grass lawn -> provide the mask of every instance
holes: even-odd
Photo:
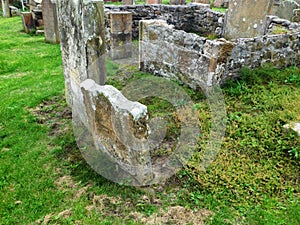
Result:
[[[228,120],[226,134],[220,153],[214,163],[204,172],[199,170],[199,160],[210,130],[208,105],[202,94],[186,88],[194,101],[200,120],[202,138],[199,142],[199,151],[191,160],[187,166],[165,184],[144,188],[135,188],[115,184],[98,175],[86,164],[77,148],[72,131],[70,110],[66,105],[64,97],[64,82],[60,49],[59,45],[46,44],[42,36],[31,36],[22,32],[21,17],[8,18],[0,18],[0,199],[0,224],[143,224],[147,223],[158,224],[281,224],[300,225],[300,143],[296,133],[284,131],[282,127],[285,123],[300,121],[300,69],[295,67],[280,70],[268,67],[252,71],[245,68],[242,72],[242,79],[226,83],[223,88],[227,108]],[[135,71],[131,76],[120,81],[114,74],[109,78],[109,82],[121,88],[131,77],[144,75]],[[150,101],[149,108],[155,112],[160,109],[160,101]]]

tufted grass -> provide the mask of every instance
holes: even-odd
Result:
[[[39,224],[48,222],[52,224],[144,224],[133,219],[132,212],[146,219],[173,206],[183,206],[200,215],[204,208],[212,212],[205,224],[300,224],[299,183],[299,158],[294,154],[300,150],[298,138],[294,132],[285,132],[281,126],[292,121],[300,121],[299,99],[300,95],[300,68],[292,67],[282,70],[266,67],[255,70],[243,69],[241,79],[224,84],[223,91],[227,108],[228,121],[225,138],[219,155],[206,172],[199,171],[199,160],[210,130],[208,105],[202,94],[185,87],[186,92],[191,95],[200,118],[201,128],[201,138],[199,142],[199,151],[186,167],[164,185],[159,185],[149,188],[138,189],[115,184],[108,181],[94,172],[85,162],[76,146],[72,131],[70,117],[65,116],[68,112],[64,97],[64,83],[60,50],[59,46],[44,43],[43,37],[27,35],[21,32],[22,27],[20,17],[6,19],[0,18],[0,185],[0,224]],[[109,82],[120,88],[131,80],[150,75],[137,72],[136,68],[128,67],[118,79],[114,74],[119,68],[110,61],[108,67],[110,75]],[[159,99],[148,100],[149,109],[155,115],[168,113],[169,105]]]

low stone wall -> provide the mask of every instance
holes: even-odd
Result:
[[[189,4],[185,5],[134,5],[112,6],[105,5],[106,21],[106,26],[109,33],[110,21],[109,13],[112,11],[127,11],[132,13],[132,31],[133,39],[137,39],[139,34],[139,20],[158,19],[162,19],[175,26],[175,29],[183,30],[187,32],[197,33],[197,34],[205,36],[212,34],[218,36],[220,36],[222,33],[224,18],[224,14],[219,12],[214,11],[209,8],[209,5],[203,4]]]
[[[140,39],[140,69],[158,75],[179,80],[193,88],[196,89],[200,86],[203,87],[210,86],[215,83],[219,83],[219,77],[222,76],[224,68],[224,62],[227,58],[227,53],[231,51],[234,45],[224,39],[217,41],[208,40],[195,34],[173,29],[173,27],[162,20],[149,20],[147,21],[141,21],[140,30],[141,28]]]
[[[264,34],[275,34],[279,32],[283,33],[296,32],[300,32],[300,24],[295,22],[292,22],[288,20],[280,18],[276,16],[268,15],[266,18],[264,26]]]
[[[268,35],[260,36],[253,38],[247,38],[239,39],[235,40],[234,45],[230,57],[228,57],[225,68],[224,78],[233,76],[237,76],[239,72],[242,67],[256,68],[268,63],[276,67],[281,68],[294,65],[299,67],[300,63],[300,35],[299,31],[294,33],[281,34],[273,35]]]
[[[151,20],[153,21],[142,21],[140,38],[141,42],[140,57],[140,66],[142,70],[166,77],[173,77],[194,88],[211,86],[213,84],[221,83],[228,78],[238,76],[241,68],[246,66],[252,68],[262,66],[263,64],[270,63],[277,67],[284,67],[292,65],[300,65],[300,32],[292,32],[287,34],[269,35],[260,36],[253,38],[244,38],[228,41],[222,38],[217,40],[208,40],[197,35],[174,29],[164,21]]]

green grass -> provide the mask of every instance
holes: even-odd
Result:
[[[184,169],[168,180],[166,184],[140,189],[118,185],[108,181],[96,173],[86,164],[77,148],[72,132],[70,115],[64,99],[64,81],[62,69],[60,46],[45,43],[43,37],[28,35],[22,32],[21,17],[6,19],[0,18],[0,164],[0,224],[34,224],[49,219],[51,224],[145,224],[134,219],[138,215],[141,220],[150,218],[154,215],[166,214],[160,210],[167,211],[170,207],[182,206],[191,210],[190,214],[199,215],[204,208],[214,213],[206,220],[207,224],[300,224],[299,183],[299,160],[294,153],[300,151],[299,140],[295,133],[283,131],[283,125],[292,121],[300,121],[299,99],[300,95],[300,68],[293,67],[282,70],[266,67],[255,70],[243,69],[241,79],[224,83],[223,90],[227,108],[228,120],[225,138],[220,153],[214,163],[204,172],[199,170],[201,151],[205,146],[205,141],[209,136],[210,127],[208,106],[203,94],[184,87],[195,102],[201,124],[201,138],[199,142],[199,151]],[[149,75],[138,72],[133,66],[120,70],[116,63],[108,62],[109,82],[120,89],[130,81]],[[170,106],[159,99],[144,99],[153,115],[169,114]],[[170,122],[170,131],[178,129]]]

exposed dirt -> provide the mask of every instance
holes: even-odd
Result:
[[[161,210],[157,213],[155,213],[148,217],[145,217],[143,214],[136,212],[131,213],[129,216],[137,222],[140,222],[144,224],[148,224],[163,225],[167,224],[178,225],[182,225],[191,224],[200,225],[204,224],[206,219],[213,214],[211,211],[207,210],[202,210],[196,211],[196,212],[181,206],[170,206],[172,207],[169,207],[165,210]]]
[[[68,132],[69,128],[71,127],[67,125],[71,122],[72,114],[72,112],[70,108],[66,105],[65,98],[57,96],[53,96],[50,100],[45,100],[35,108],[31,109],[29,109],[32,114],[36,117],[38,123],[40,124],[44,124],[50,127],[50,130],[49,135],[52,137],[60,136],[62,134]]]
[[[75,181],[73,180],[71,176],[68,175],[61,177],[56,181],[56,186],[57,184],[58,188],[62,190],[67,189],[73,189],[78,186],[77,185]]]
[[[65,210],[56,214],[54,214],[52,213],[45,216],[43,216],[45,217],[34,222],[35,225],[39,225],[56,224],[60,224],[59,221],[67,220],[72,214],[72,213],[71,209],[66,209],[68,210]]]
[[[190,209],[186,208],[182,206],[170,206],[165,209],[162,209],[161,203],[160,199],[152,199],[145,195],[141,196],[140,200],[138,202],[141,204],[157,204],[158,212],[150,214],[150,216],[140,212],[134,210],[131,212],[124,211],[124,208],[130,209],[134,209],[134,204],[131,202],[127,202],[118,197],[113,197],[105,195],[94,195],[92,201],[92,205],[88,205],[86,209],[90,215],[94,211],[100,212],[104,215],[111,216],[117,216],[126,220],[133,220],[138,223],[146,224],[151,225],[149,224],[161,225],[165,224],[180,225],[191,224],[200,225],[204,224],[209,217],[213,215],[213,212],[205,209],[194,211]]]

